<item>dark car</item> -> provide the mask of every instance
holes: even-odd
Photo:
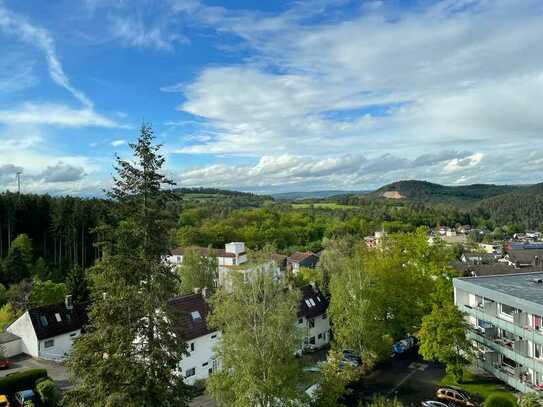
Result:
[[[362,358],[353,351],[351,350],[343,350],[342,355],[342,363],[349,366],[358,367],[362,365]]]
[[[11,361],[8,359],[0,359],[0,369],[7,369],[11,367]]]

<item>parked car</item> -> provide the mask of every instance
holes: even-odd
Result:
[[[393,344],[393,355],[398,355],[402,354],[411,349],[416,345],[416,338],[410,335],[405,338]]]
[[[0,407],[10,407],[10,405],[9,401],[5,395],[0,395]]]
[[[343,350],[342,353],[343,354],[342,359],[340,367],[342,363],[345,367],[346,366],[358,367],[362,365],[362,358],[353,351],[351,350]]]
[[[422,407],[455,407],[455,405],[451,403],[449,403],[438,401],[428,400],[430,401],[424,401],[421,403]]]
[[[8,359],[0,359],[0,369],[7,369],[11,367],[11,361]]]
[[[23,407],[36,402],[36,397],[33,391],[34,390],[25,390],[15,393],[15,399],[17,403],[18,406]]]
[[[469,394],[459,389],[447,387],[448,388],[439,388],[436,393],[436,397],[441,400],[452,402],[458,405],[469,407],[475,407],[479,404],[474,400],[472,398]]]

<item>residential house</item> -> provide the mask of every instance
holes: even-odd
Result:
[[[514,250],[509,250],[503,261],[512,266],[518,268],[532,267],[538,270],[543,271],[543,249],[512,249]]]
[[[176,320],[180,325],[180,329],[183,334],[183,338],[186,342],[188,355],[183,357],[180,364],[180,371],[183,376],[186,383],[193,386],[198,380],[205,380],[214,372],[220,368],[219,360],[215,357],[214,349],[220,337],[220,332],[212,329],[208,326],[207,319],[209,312],[209,306],[206,299],[205,294],[199,293],[183,295],[170,300],[170,304],[174,309],[176,316]]]
[[[20,338],[20,352],[36,358],[61,361],[70,353],[73,341],[81,335],[82,329],[87,322],[86,312],[82,307],[72,305],[70,296],[64,303],[53,304],[34,308],[28,310],[6,328],[7,332]]]
[[[287,270],[295,274],[299,272],[301,267],[315,268],[319,261],[319,256],[311,251],[305,252],[295,252],[287,258]]]
[[[327,312],[329,304],[327,300],[314,283],[301,288],[302,296],[299,306],[298,315],[298,326],[303,330],[304,336],[304,347],[311,349],[319,349],[329,344],[331,337],[330,324]]]
[[[463,263],[475,265],[476,264],[491,264],[497,262],[497,256],[489,253],[485,253],[468,251],[464,251],[462,254],[460,259]]]
[[[502,255],[503,251],[503,248],[501,243],[495,242],[497,243],[479,243],[478,246],[480,250],[484,252],[489,254]]]
[[[474,344],[477,354],[477,365],[491,374],[521,392],[539,391],[543,388],[543,272],[475,277],[454,278],[453,282],[455,303],[459,310],[465,313],[469,328],[467,336]]]

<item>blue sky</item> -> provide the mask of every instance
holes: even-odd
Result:
[[[360,1],[338,0],[277,1],[135,0],[59,0],[55,2],[0,0],[0,189],[15,189],[15,173],[22,170],[24,191],[94,195],[110,184],[114,152],[127,157],[127,143],[135,139],[142,120],[150,121],[167,157],[167,172],[182,186],[208,186],[262,192],[329,189],[366,190],[398,179],[422,179],[448,184],[491,183],[533,183],[543,181],[543,117],[540,106],[543,93],[543,4],[535,0]]]

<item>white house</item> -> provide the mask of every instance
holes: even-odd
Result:
[[[87,316],[83,309],[79,307],[74,307],[69,299],[65,303],[53,304],[27,310],[24,314],[6,328],[6,332],[14,335],[20,338],[20,353],[24,353],[36,358],[60,361],[64,359],[69,354],[74,339],[78,338],[81,334],[81,329],[86,322]]]
[[[304,347],[314,350],[324,347],[330,343],[330,323],[327,313],[328,305],[328,301],[314,283],[301,288],[302,294],[298,312],[298,327],[303,330],[304,336]]]
[[[220,368],[219,360],[214,356],[214,349],[220,337],[220,332],[210,329],[207,324],[207,317],[210,310],[205,297],[199,293],[179,296],[171,300],[170,304],[176,312],[178,321],[183,337],[187,344],[189,354],[184,356],[180,364],[180,370],[186,384],[193,385],[199,380],[205,380],[214,372]]]

